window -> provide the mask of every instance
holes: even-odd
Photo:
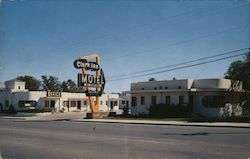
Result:
[[[76,101],[71,101],[71,107],[76,107]]]
[[[69,101],[63,101],[63,105],[64,107],[68,107],[69,105]]]
[[[106,101],[106,105],[108,106],[108,101]]]
[[[103,105],[103,101],[100,101],[100,105]]]
[[[159,89],[162,89],[164,87],[160,86]]]
[[[19,91],[21,88],[19,85],[18,87]]]
[[[114,106],[117,106],[118,104],[118,102],[116,101],[114,101]]]
[[[156,103],[156,96],[151,96],[151,105],[155,105]]]
[[[184,102],[184,96],[179,96],[179,103],[181,106]]]
[[[215,108],[220,107],[224,107],[225,103],[224,101],[224,97],[222,96],[206,96],[202,98],[202,104],[206,107],[210,107]]]
[[[157,90],[157,87],[156,87],[153,89]]]
[[[165,104],[170,105],[170,96],[166,96],[165,99]]]
[[[9,101],[7,99],[5,102],[5,106],[8,107],[9,105]]]
[[[145,105],[145,97],[143,96],[141,96],[141,105]]]
[[[49,101],[50,102],[49,100],[45,100],[44,103],[45,101],[45,107],[49,107],[50,105]]]
[[[166,89],[168,89],[167,85],[165,88]]]
[[[137,106],[137,97],[132,97],[131,105],[133,106]]]
[[[179,86],[178,85],[178,89],[181,89],[183,87]]]
[[[125,104],[126,102],[127,101],[122,101],[122,104]]]
[[[84,104],[85,105],[87,105],[87,101],[85,99]]]
[[[54,100],[45,100],[44,102],[44,106],[48,108],[54,108],[56,104],[56,101]]]
[[[141,89],[144,90],[144,88]]]
[[[19,100],[18,105],[20,108],[29,107],[36,107],[37,102],[35,101],[20,101]]]

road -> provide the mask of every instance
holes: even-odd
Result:
[[[176,126],[152,125],[101,123],[93,123],[66,121],[31,121],[8,119],[0,119],[0,159],[29,159],[107,159],[179,159],[220,159],[246,159],[250,157],[250,130],[245,128],[232,128],[210,127]]]

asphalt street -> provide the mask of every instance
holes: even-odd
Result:
[[[246,159],[250,158],[250,130],[246,128],[228,128],[216,127],[182,126],[153,125],[133,124],[101,123],[94,123],[66,121],[30,121],[11,119],[0,119],[0,159],[129,159],[179,159],[226,159]]]

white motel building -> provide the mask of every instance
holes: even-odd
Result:
[[[100,112],[114,112],[121,113],[121,109],[129,107],[131,115],[149,114],[149,106],[157,104],[165,104],[173,106],[181,105],[184,106],[191,106],[193,110],[193,114],[195,114],[207,117],[213,117],[217,118],[224,117],[237,116],[242,114],[242,102],[241,97],[246,93],[242,88],[242,82],[225,79],[201,79],[197,80],[187,79],[181,80],[173,80],[151,81],[131,83],[131,91],[123,93],[119,96],[119,94],[103,94],[100,98]],[[88,99],[84,93],[57,92],[43,91],[30,91],[25,88],[25,82],[14,79],[5,82],[5,88],[0,93],[0,110],[8,110],[12,107],[14,110],[19,111],[29,109],[45,109],[49,108],[55,110],[56,112],[81,111],[89,112],[91,111]]]
[[[217,117],[215,118],[241,115],[242,111],[240,98],[245,92],[242,88],[242,82],[238,81],[234,81],[226,79],[201,79],[197,80],[187,79],[181,80],[174,80],[152,81],[140,82],[132,83],[130,92],[131,96],[131,111],[132,115],[147,114],[149,113],[149,106],[161,103],[174,106],[180,105],[187,106],[191,106],[193,110],[193,114],[195,114],[207,117]]]
[[[82,111],[91,112],[90,107],[88,99],[84,93],[57,92],[43,91],[30,91],[25,88],[25,82],[16,79],[5,81],[5,87],[0,93],[0,110],[9,110],[11,106],[13,109],[18,111],[27,109],[40,109],[53,108],[57,112],[61,111],[65,112],[70,111]],[[119,112],[119,94],[103,94],[100,98],[100,111],[105,112]]]

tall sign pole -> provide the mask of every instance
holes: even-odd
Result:
[[[81,57],[80,58],[75,60],[74,63],[75,68],[80,69],[82,70],[82,74],[78,74],[78,87],[83,87],[85,93],[88,98],[90,106],[92,113],[96,113],[99,112],[100,102],[100,97],[102,94],[104,89],[105,83],[105,79],[103,71],[100,67],[100,58],[98,54],[94,54],[90,55]],[[94,101],[92,97],[95,97],[95,103]],[[94,59],[96,61],[94,61],[90,59]],[[89,75],[88,73],[89,71]]]

